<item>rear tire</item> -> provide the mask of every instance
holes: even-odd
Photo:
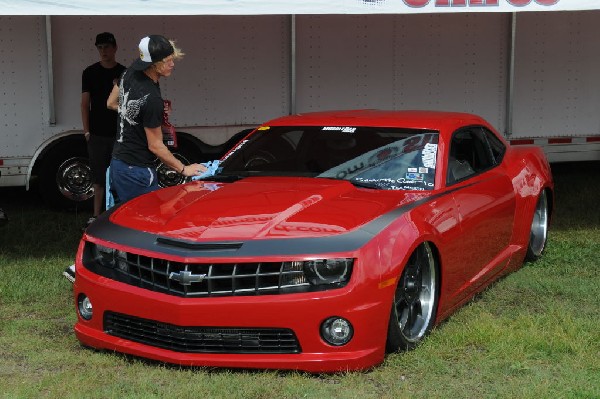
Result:
[[[393,300],[389,323],[386,350],[389,353],[401,350],[410,350],[416,347],[430,332],[434,324],[437,312],[439,294],[438,290],[439,278],[436,262],[430,244],[424,242],[411,255],[403,271],[398,283]]]
[[[541,257],[546,246],[548,233],[549,214],[548,199],[546,190],[543,190],[539,196],[533,216],[531,227],[529,243],[525,260],[532,262],[537,260]]]

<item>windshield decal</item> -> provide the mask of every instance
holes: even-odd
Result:
[[[327,126],[322,128],[322,131],[340,131],[344,133],[355,133],[356,129],[356,127],[341,127]]]
[[[250,140],[246,139],[241,142],[234,148],[222,158],[221,163],[227,159],[235,153],[247,143]]]
[[[422,151],[422,162],[425,168],[436,168],[436,157],[438,144],[426,143]]]
[[[424,180],[423,175],[424,174],[408,172],[410,173],[406,173],[406,180],[410,181],[411,182],[423,182]]]
[[[396,179],[388,178],[368,178],[356,177],[351,181],[369,185],[376,186],[382,189],[391,190],[406,190],[423,191],[432,189],[434,185],[433,182],[428,182],[424,181],[424,176],[422,176],[418,179],[413,178],[416,176],[408,176],[408,173],[407,176]]]

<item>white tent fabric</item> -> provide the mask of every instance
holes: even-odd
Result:
[[[154,0],[0,0],[0,15],[243,15],[290,14],[399,14],[422,13],[479,12],[560,11],[595,10],[600,8],[600,0],[326,0]]]

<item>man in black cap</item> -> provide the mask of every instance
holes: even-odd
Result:
[[[175,60],[183,56],[181,50],[176,47],[173,42],[160,35],[150,35],[141,39],[139,46],[140,55],[121,77],[118,87],[114,88],[107,102],[108,107],[119,112],[117,138],[113,151],[113,158],[110,165],[110,182],[115,204],[127,201],[137,196],[157,189],[156,159],[181,174],[188,177],[199,175],[206,170],[205,166],[198,164],[185,165],[173,155],[163,141],[161,126],[163,119],[164,104],[159,85],[159,78],[171,76]]]
[[[117,113],[106,108],[106,102],[113,88],[116,84],[125,67],[116,61],[117,44],[114,35],[108,32],[103,32],[96,36],[95,44],[101,60],[89,66],[83,71],[82,80],[81,115],[84,133],[87,143],[90,165],[92,172],[94,192],[94,199],[93,216],[88,220],[87,224],[91,223],[103,210],[103,199],[105,192],[106,170],[109,165],[117,131]]]

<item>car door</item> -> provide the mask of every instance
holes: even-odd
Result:
[[[470,127],[457,130],[452,137],[448,160],[446,182],[452,193],[458,211],[461,236],[451,265],[454,287],[449,287],[457,302],[468,296],[482,284],[491,278],[506,266],[510,254],[509,245],[513,228],[513,222],[515,211],[515,196],[512,183],[504,171],[501,159],[503,152],[493,147],[499,142],[489,139],[493,133],[482,127]]]

